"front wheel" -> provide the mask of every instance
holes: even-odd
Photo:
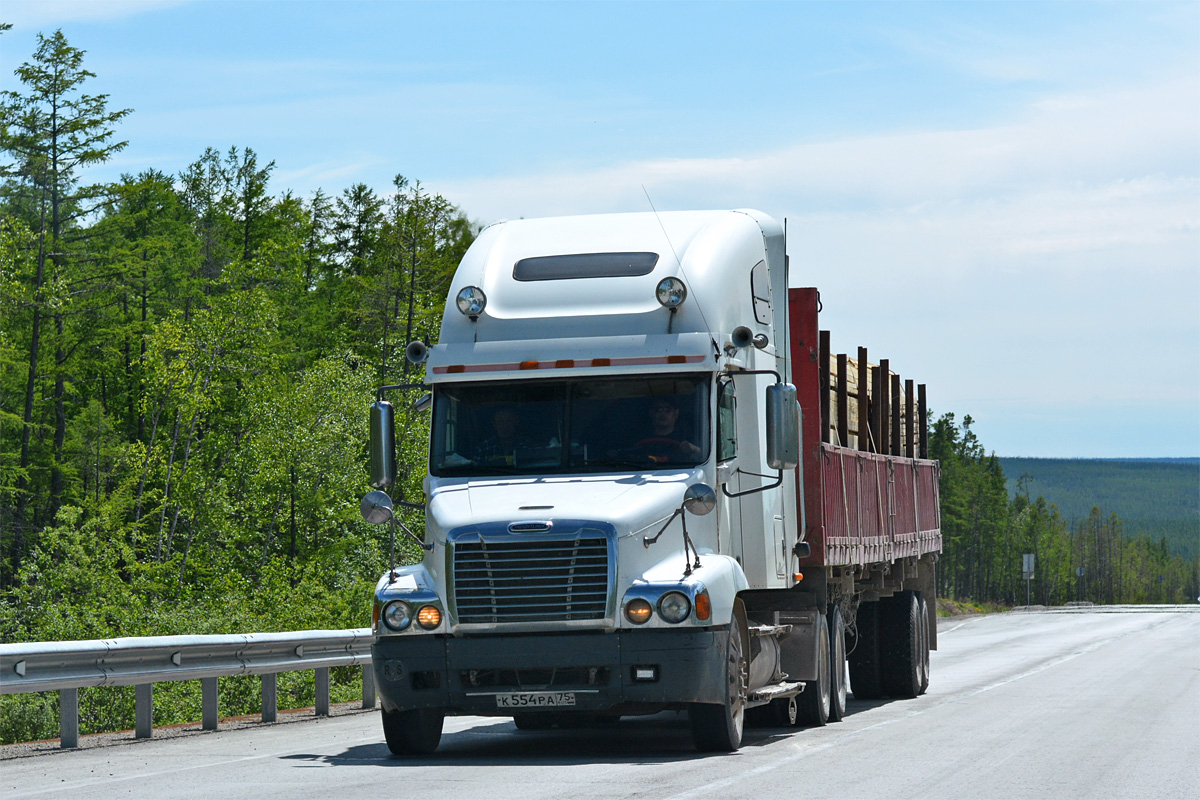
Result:
[[[744,724],[748,668],[743,646],[745,631],[741,616],[736,611],[725,632],[725,645],[724,676],[725,696],[722,704],[693,704],[689,709],[689,715],[695,747],[701,752],[731,752],[739,749],[742,739]]]
[[[432,754],[439,745],[443,727],[444,713],[441,709],[431,709],[426,708],[390,712],[385,710],[381,713],[386,743],[390,751],[397,756]]]

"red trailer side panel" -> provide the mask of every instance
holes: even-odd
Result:
[[[789,289],[789,321],[792,339],[792,377],[802,412],[801,487],[807,538],[811,549],[810,557],[799,562],[802,567],[883,563],[942,550],[938,488],[938,462],[858,451],[822,442],[819,365],[818,291],[813,288]]]

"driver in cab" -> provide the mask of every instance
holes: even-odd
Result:
[[[685,438],[686,434],[676,429],[680,412],[674,403],[666,398],[654,398],[649,406],[651,433],[636,443],[636,449],[654,463],[665,463],[698,460],[702,454],[701,448]]]

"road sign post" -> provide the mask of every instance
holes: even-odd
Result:
[[[1022,578],[1027,582],[1027,605],[1031,605],[1031,581],[1034,576],[1035,560],[1035,554],[1023,554]]]

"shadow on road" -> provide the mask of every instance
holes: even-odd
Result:
[[[336,755],[298,754],[283,756],[285,760],[310,761],[330,766],[373,766],[377,767],[543,765],[652,764],[684,762],[702,758],[736,758],[737,754],[699,753],[694,749],[686,712],[665,712],[654,716],[625,718],[618,722],[586,727],[562,727],[540,731],[519,731],[511,720],[501,718],[462,730],[444,732],[437,753],[427,756],[400,757],[392,755],[383,741],[382,729],[379,743],[353,746]],[[821,728],[786,728],[762,726],[746,726],[742,748],[760,747],[785,738],[821,736]],[[851,701],[847,704],[847,717],[882,706],[892,701]]]

